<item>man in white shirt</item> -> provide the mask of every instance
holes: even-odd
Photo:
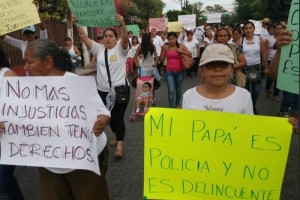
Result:
[[[268,36],[270,36],[269,32],[267,31],[267,27],[270,22],[269,18],[264,18],[262,21],[262,29],[260,35],[260,36],[263,40],[264,42],[265,40]]]
[[[158,63],[157,68],[160,73],[160,67],[161,65],[160,60],[161,48],[164,44],[164,43],[161,38],[161,37],[156,34],[156,30],[157,29],[153,28],[151,30],[152,40],[153,38],[153,43],[156,49],[158,58]]]

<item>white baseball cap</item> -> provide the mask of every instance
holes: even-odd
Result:
[[[227,46],[223,44],[213,44],[206,47],[201,57],[200,63],[199,66],[202,66],[208,63],[215,61],[222,61],[234,64],[235,62],[235,60],[231,49]]]
[[[36,31],[36,29],[34,25],[32,25],[27,27],[26,27],[22,29],[22,33],[23,35],[25,31],[29,31],[34,32]]]

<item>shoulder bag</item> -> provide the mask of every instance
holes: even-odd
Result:
[[[233,76],[232,81],[231,79],[232,84],[236,85],[240,87],[245,88],[246,84],[246,75],[239,69],[235,69],[233,73],[234,73]],[[237,56],[237,52],[236,48],[233,44],[229,44],[229,46],[231,49],[233,53],[235,60],[236,63],[238,63]]]
[[[186,48],[185,51],[181,53],[180,52],[181,62],[181,66],[183,70],[185,70],[189,69],[193,66],[194,62],[193,57],[192,59],[192,55]]]
[[[120,104],[128,104],[130,99],[130,91],[128,83],[125,77],[125,85],[116,86],[114,87],[115,95],[115,103]],[[107,49],[105,49],[105,63],[108,77],[108,81],[110,86],[110,91],[112,87],[110,72],[108,64],[108,60]]]

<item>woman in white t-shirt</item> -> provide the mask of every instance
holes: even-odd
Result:
[[[77,26],[78,33],[80,38],[87,48],[92,54],[97,56],[97,84],[98,92],[103,101],[105,105],[111,108],[110,105],[114,103],[114,105],[111,111],[111,117],[110,126],[115,136],[110,143],[111,146],[117,146],[114,155],[119,158],[123,156],[123,142],[125,135],[125,126],[124,117],[125,113],[128,103],[119,103],[110,101],[106,97],[111,97],[109,93],[113,92],[116,86],[127,85],[128,81],[126,77],[126,65],[127,55],[129,50],[128,35],[125,23],[123,17],[117,13],[116,20],[121,24],[121,40],[117,42],[117,35],[116,31],[112,28],[106,29],[103,34],[104,36],[104,44],[100,44],[90,39],[82,27]],[[107,56],[108,66],[109,72],[107,71],[105,59],[105,52],[107,52]],[[72,17],[73,24],[76,22],[76,17]],[[129,86],[127,86],[127,90],[129,93]],[[108,74],[110,74],[110,82]]]
[[[136,73],[135,74],[136,69],[135,71],[136,66],[135,68],[134,57],[136,52],[139,46],[140,46],[138,38],[135,36],[133,36],[131,40],[132,42],[130,44],[130,49],[128,53],[126,64],[126,71],[127,77],[130,73],[131,74],[134,76]]]
[[[201,74],[203,84],[190,89],[185,92],[183,96],[182,109],[214,111],[236,113],[253,114],[253,110],[251,97],[249,92],[245,89],[235,86],[229,83],[231,77],[233,72],[233,66],[235,59],[232,52],[230,48],[225,45],[221,44],[212,44],[205,49],[200,60]]]
[[[197,39],[195,38],[193,38],[193,32],[191,31],[186,31],[186,34],[187,38],[183,43],[191,53],[194,61],[193,67],[187,70],[186,71],[187,78],[190,79],[191,77],[191,72],[193,71],[195,74],[196,76],[198,69],[200,54],[200,48],[198,44],[199,43]]]
[[[107,154],[108,156],[107,139],[106,134],[103,132],[110,120],[110,113],[104,105],[101,99],[97,94],[94,98],[95,104],[95,108],[97,111],[97,116],[88,116],[97,119],[93,126],[93,133],[97,139],[97,148],[98,158],[101,175],[98,175],[92,171],[77,169],[77,170],[61,168],[39,168],[41,200],[66,199],[72,199],[76,200],[83,199],[89,199],[108,200],[108,191],[105,176],[107,165]],[[29,76],[44,76],[50,78],[52,78],[47,76],[77,76],[76,74],[70,73],[72,66],[71,58],[65,48],[61,48],[53,41],[46,39],[38,39],[28,44],[28,46],[25,52],[25,65],[24,69]],[[64,135],[69,133],[60,133]]]
[[[276,41],[276,39],[278,35],[284,28],[284,26],[280,23],[279,23],[274,26],[274,34],[272,34],[266,38],[265,43],[265,44],[267,48],[268,59],[268,63],[270,66],[271,61],[272,61],[277,50],[273,48]],[[271,93],[271,87],[273,80],[267,74],[266,87],[266,96],[269,96]],[[277,87],[277,81],[274,81],[274,87],[273,96],[275,101],[279,102],[280,100],[279,94],[279,90]]]

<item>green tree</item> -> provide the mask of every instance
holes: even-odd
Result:
[[[162,1],[163,0],[132,0],[131,6],[129,7],[128,12],[130,16],[131,14],[131,18],[129,22],[129,23],[138,24],[140,25],[140,28],[143,28],[147,26],[148,24],[148,19],[151,18],[156,18],[163,17],[163,16],[162,12],[165,5]]]
[[[39,0],[40,8],[40,13],[41,18],[45,21],[62,21],[67,16],[68,12],[68,5],[67,0]]]
[[[205,10],[209,13],[219,13],[228,12],[224,7],[218,4],[213,5],[215,6],[206,6]]]
[[[169,10],[166,14],[167,17],[170,22],[177,21],[178,21],[178,15],[185,15],[192,14],[196,14],[196,24],[198,27],[201,23],[201,19],[200,18],[204,11],[205,10],[202,10],[203,3],[202,2],[198,2],[196,3],[190,4],[186,3],[185,7],[181,10],[183,11],[175,10]]]
[[[247,20],[252,19],[256,20],[260,20],[266,17],[270,18],[273,22],[276,22],[287,19],[291,3],[291,0],[235,0],[235,18],[238,23],[242,23]]]

